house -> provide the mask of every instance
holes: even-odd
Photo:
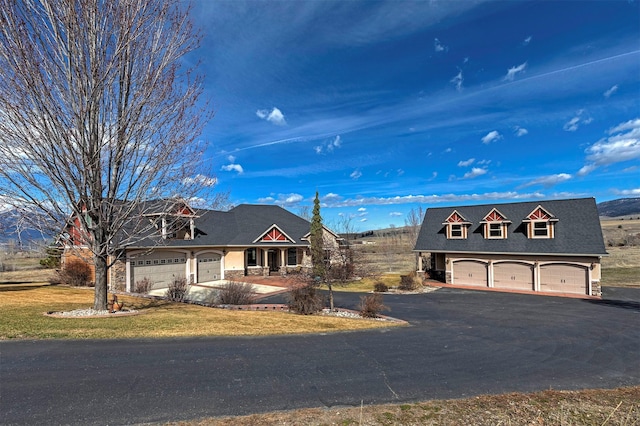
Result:
[[[185,278],[191,283],[201,283],[219,280],[238,280],[245,276],[266,276],[272,274],[285,275],[294,271],[311,269],[310,239],[310,222],[278,206],[241,204],[228,211],[194,209],[181,199],[171,202],[147,203],[132,224],[147,223],[146,229],[136,232],[134,239],[121,237],[114,245],[109,281],[110,288],[131,291],[137,281],[147,278],[153,283],[153,288],[167,287],[174,279]],[[341,248],[342,238],[324,227],[324,237],[326,252],[331,253],[333,248]],[[77,256],[83,249],[81,239],[70,237],[62,260]],[[134,235],[125,228],[121,231],[122,235]]]
[[[595,198],[574,199],[434,208],[427,209],[414,250],[419,256],[419,270],[448,284],[478,289],[488,289],[588,296],[601,296],[601,257],[607,255],[604,244]],[[422,265],[423,256],[430,254],[429,265]]]

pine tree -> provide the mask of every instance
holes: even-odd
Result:
[[[316,191],[312,216],[310,234],[313,279],[322,280],[324,278],[326,271],[324,260],[324,252],[323,229],[322,218],[320,214],[320,204],[318,192]]]

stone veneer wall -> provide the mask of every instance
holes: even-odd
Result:
[[[601,285],[599,281],[592,281],[591,284],[591,295],[600,297],[602,296],[602,292]]]
[[[231,281],[240,279],[244,276],[244,272],[241,270],[225,270],[224,273],[225,279]]]
[[[115,264],[110,267],[110,289],[117,291],[126,291],[126,262],[120,259],[115,262]],[[132,287],[135,285],[132,283]]]

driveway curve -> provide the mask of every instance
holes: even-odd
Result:
[[[77,341],[0,341],[0,424],[140,424],[311,407],[371,404],[473,396],[478,394],[557,389],[608,388],[640,384],[640,290],[607,288],[602,301],[448,289],[417,295],[386,295],[384,301],[391,309],[390,315],[409,321],[411,326],[360,332],[249,338],[215,338],[148,340]],[[336,305],[354,308],[359,301],[358,294],[336,293]],[[264,303],[276,301],[276,296]]]

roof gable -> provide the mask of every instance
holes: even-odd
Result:
[[[259,242],[291,242],[295,243],[295,241],[284,232],[274,223],[271,228],[265,232],[260,236],[253,241],[254,243]]]

